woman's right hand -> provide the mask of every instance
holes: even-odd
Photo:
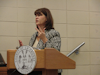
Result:
[[[19,40],[19,45],[22,46],[23,46],[23,44],[21,40]]]

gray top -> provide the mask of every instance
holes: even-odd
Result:
[[[48,30],[45,30],[45,34],[47,39],[49,40],[44,44],[42,40],[40,39],[37,45],[38,50],[39,49],[50,48],[54,48],[59,51],[60,51],[61,44],[61,40],[59,32],[55,31],[57,30],[52,29]],[[29,46],[33,46],[34,43],[36,39],[36,37],[38,34],[38,32],[35,32],[35,34],[33,34],[30,40],[29,45]]]

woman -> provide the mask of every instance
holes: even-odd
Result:
[[[50,11],[48,10],[50,9],[44,8],[39,8],[41,9],[37,9],[34,13],[35,17],[36,16],[35,20],[37,28],[35,28],[37,32],[34,34],[33,34],[29,43],[29,46],[36,47],[40,49],[49,48],[54,48],[59,51],[60,51],[61,44],[61,40],[59,32],[56,31],[53,26],[53,19]],[[19,43],[21,47],[23,45],[21,41],[19,39]]]

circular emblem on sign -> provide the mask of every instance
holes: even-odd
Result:
[[[29,46],[21,46],[16,52],[15,54],[14,61],[16,69],[22,74],[27,74],[31,72],[32,72],[35,67],[36,63],[36,54],[33,48]]]

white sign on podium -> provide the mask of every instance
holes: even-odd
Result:
[[[36,59],[36,54],[34,50],[31,46],[22,46],[16,51],[14,59],[15,66],[18,72],[20,72],[22,74],[28,74],[33,71],[36,65],[37,57]]]

